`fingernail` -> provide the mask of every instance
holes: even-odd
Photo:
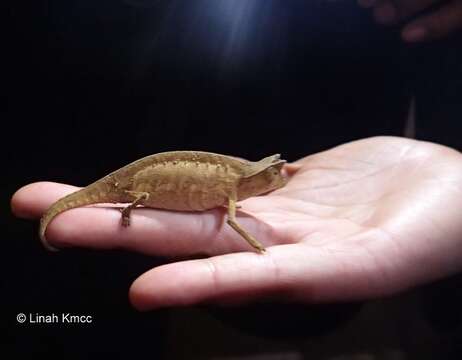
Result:
[[[396,17],[396,11],[394,7],[391,3],[386,3],[376,8],[375,13],[375,17],[377,22],[381,24],[389,24],[395,21]]]
[[[377,0],[358,0],[358,5],[363,8],[370,8],[374,6],[377,2]]]
[[[418,42],[424,40],[427,34],[427,30],[423,27],[417,26],[413,27],[410,27],[404,30],[402,36],[405,41],[410,42]]]

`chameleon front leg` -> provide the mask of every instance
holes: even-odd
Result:
[[[264,246],[261,244],[251,235],[244,229],[241,226],[236,220],[235,213],[236,215],[236,202],[233,198],[229,198],[228,203],[228,216],[227,223],[238,233],[255,249],[260,253],[266,252]]]
[[[122,224],[125,228],[126,227],[130,225],[130,216],[131,210],[141,203],[149,198],[149,193],[145,192],[141,192],[127,191],[127,193],[135,199],[131,204],[122,209]]]

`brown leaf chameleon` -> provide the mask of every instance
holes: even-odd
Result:
[[[39,235],[44,246],[49,250],[57,250],[48,244],[45,236],[46,228],[55,216],[69,209],[97,203],[131,203],[122,210],[122,226],[130,226],[130,211],[138,205],[151,208],[181,211],[202,211],[226,205],[228,209],[227,223],[255,249],[259,252],[264,252],[265,248],[236,221],[236,202],[254,196],[264,194],[284,186],[287,182],[280,172],[286,160],[281,160],[278,154],[270,156],[256,162],[249,161],[229,156],[206,152],[194,151],[172,151],[147,156],[115,171],[80,190],[66,196],[52,204],[41,219]]]

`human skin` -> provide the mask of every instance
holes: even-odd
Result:
[[[118,248],[177,259],[195,254],[208,254],[205,258],[173,262],[155,268],[140,276],[131,286],[130,298],[133,305],[141,310],[206,303],[244,303],[270,297],[276,301],[293,301],[307,303],[360,300],[386,296],[462,271],[462,155],[455,150],[435,144],[394,137],[377,137],[352,142],[299,160],[294,165],[299,168],[285,187],[264,196],[251,198],[239,203],[242,207],[238,220],[268,248],[264,255],[249,251],[246,243],[224,223],[226,209],[217,209],[201,213],[172,212],[152,209],[135,209],[132,214],[132,225],[128,228],[120,227],[120,212],[112,208],[90,207],[70,210],[58,216],[50,225],[48,231],[49,241],[57,247],[83,247],[99,249]],[[25,186],[15,193],[11,203],[13,212],[20,218],[38,219],[51,203],[77,188],[68,185],[42,182]]]
[[[445,37],[461,29],[462,29],[462,0],[451,0],[447,1],[437,0],[357,0],[360,6],[366,8],[370,8],[376,21],[381,24],[388,25],[403,23],[402,36],[403,40],[407,42],[419,42],[432,40]],[[438,7],[428,12],[420,14],[422,12],[435,5]]]

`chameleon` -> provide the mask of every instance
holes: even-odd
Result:
[[[49,207],[40,220],[39,236],[44,247],[52,252],[58,250],[47,242],[45,234],[48,225],[58,214],[73,208],[100,203],[124,203],[129,205],[121,209],[121,226],[130,226],[130,211],[138,206],[176,211],[203,211],[220,207],[227,207],[227,224],[251,245],[258,253],[263,253],[266,249],[236,221],[236,202],[252,197],[265,194],[282,187],[288,182],[281,172],[282,168],[286,161],[281,159],[279,153],[254,162],[230,156],[200,151],[169,151],[155,154],[141,158],[117,170],[81,189],[58,200]]]

